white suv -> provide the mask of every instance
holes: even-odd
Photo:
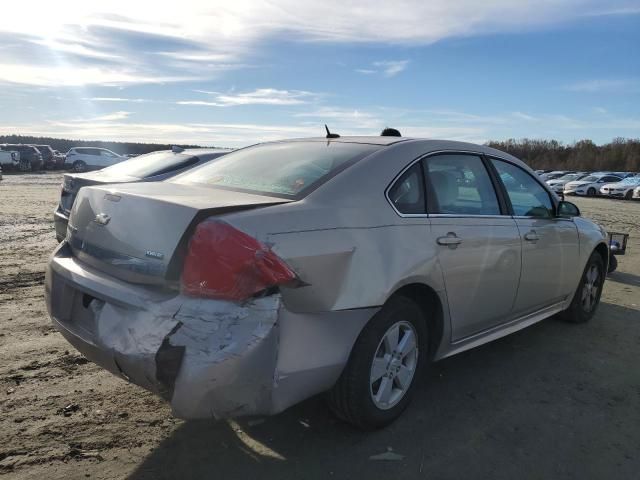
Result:
[[[127,159],[127,157],[123,156],[104,148],[82,147],[74,147],[67,151],[65,163],[70,165],[72,170],[78,172],[82,172],[91,169],[99,169],[113,165]]]

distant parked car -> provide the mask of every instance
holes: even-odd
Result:
[[[126,160],[128,158],[104,148],[82,147],[73,147],[67,152],[66,157],[65,164],[71,168],[74,172],[83,172],[89,170],[94,170],[104,168]]]
[[[4,165],[7,170],[13,169],[17,169],[19,164],[20,156],[19,152],[15,151],[7,151],[1,150],[3,146],[0,146],[0,166]]]
[[[563,171],[553,171],[546,173],[544,173],[538,177],[543,181],[547,182],[546,181],[554,179],[559,178],[567,174],[573,173],[577,173],[574,171],[567,171],[561,170]]]
[[[600,187],[607,183],[618,182],[622,180],[621,176],[603,173],[601,174],[591,174],[579,180],[566,183],[563,191],[564,195],[578,195],[595,196],[599,194]]]
[[[0,150],[7,151],[15,151],[20,153],[20,159],[18,165],[18,169],[21,171],[33,171],[41,169],[43,162],[42,155],[38,149],[32,145],[18,144],[4,144],[0,146]]]
[[[572,173],[550,180],[546,181],[547,185],[557,194],[562,194],[564,189],[565,184],[571,181],[576,181],[589,175],[588,173],[584,172],[575,172],[577,173]]]
[[[54,150],[54,154],[55,166],[56,169],[63,169],[65,165],[65,161],[66,155],[62,153],[57,150]]]
[[[42,155],[43,159],[43,167],[47,169],[54,169],[56,166],[55,151],[48,145],[33,145],[39,150]]]
[[[60,202],[54,213],[54,221],[57,241],[62,241],[66,235],[68,220],[75,198],[80,188],[84,186],[121,183],[161,181],[181,173],[191,168],[208,162],[229,152],[229,150],[213,149],[177,149],[154,152],[126,160],[107,168],[94,172],[79,174],[64,174]]]
[[[633,192],[636,187],[640,186],[640,176],[630,176],[618,182],[604,184],[600,189],[600,193],[603,195],[630,200],[633,198]]]

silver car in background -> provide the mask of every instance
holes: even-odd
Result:
[[[404,410],[428,362],[448,357],[519,330],[558,313],[571,322],[589,321],[597,308],[607,269],[608,251],[604,229],[580,216],[576,205],[560,201],[524,163],[501,151],[469,143],[389,137],[347,137],[283,141],[250,146],[164,182],[94,186],[81,189],[71,211],[68,236],[52,255],[46,272],[46,302],[54,325],[75,348],[106,369],[167,399],[175,415],[184,418],[221,418],[255,414],[274,414],[317,393],[328,392],[328,405],[341,418],[363,429],[388,425]]]
[[[563,194],[565,184],[571,181],[576,181],[589,175],[587,172],[577,172],[573,173],[566,174],[562,176],[545,182],[553,192],[559,195]]]
[[[640,185],[640,176],[629,176],[618,182],[604,184],[600,189],[601,195],[629,200],[633,198],[634,189]]]
[[[54,222],[56,237],[59,242],[66,238],[68,218],[79,189],[85,186],[106,184],[161,181],[184,172],[189,169],[217,158],[229,152],[229,150],[203,148],[191,149],[173,148],[175,149],[158,151],[132,158],[95,172],[70,174],[64,174],[63,179],[60,201],[54,212]]]

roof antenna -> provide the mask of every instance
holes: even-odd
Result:
[[[331,138],[340,138],[340,135],[336,133],[331,133],[329,130],[328,126],[325,123],[325,128],[327,133],[326,136],[326,138],[330,139]]]

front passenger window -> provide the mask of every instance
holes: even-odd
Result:
[[[500,178],[506,189],[514,211],[515,216],[537,217],[548,218],[553,216],[553,205],[549,193],[524,170],[510,163],[501,160],[493,159],[491,160],[497,171]]]

